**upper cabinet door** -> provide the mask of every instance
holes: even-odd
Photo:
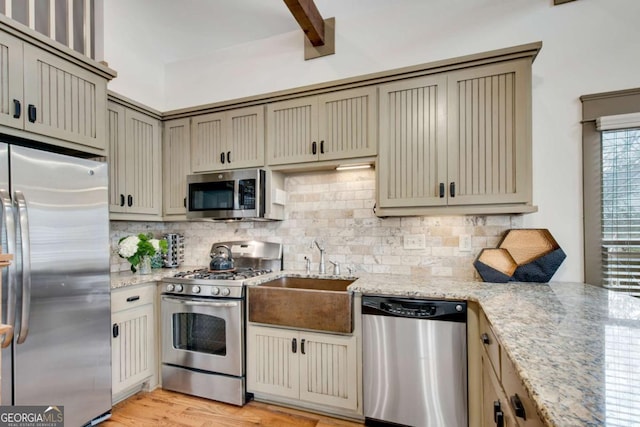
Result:
[[[225,112],[226,116],[227,130],[227,152],[225,153],[226,168],[234,168],[259,167],[264,165],[264,106],[259,106],[230,110]]]
[[[123,213],[128,211],[127,202],[126,175],[127,159],[125,129],[125,107],[113,102],[108,102],[108,108],[107,112],[108,120],[108,134],[107,132],[108,145],[109,181],[110,179],[109,192],[110,212],[115,213]]]
[[[516,61],[466,69],[449,73],[448,82],[448,122],[449,156],[448,179],[449,185],[455,186],[454,196],[447,201],[451,205],[468,205],[510,203],[522,203],[530,200],[530,171],[526,168],[530,161],[530,145],[527,141],[530,114],[530,97],[525,95],[530,92],[530,59]]]
[[[379,194],[378,201],[380,207],[405,207],[446,205],[445,182],[447,177],[446,104],[446,88],[447,78],[443,75],[435,75],[386,84],[379,86],[380,137],[378,165]]]
[[[131,205],[129,211],[141,214],[161,215],[162,206],[161,152],[160,129],[159,121],[137,111],[126,109],[126,150],[127,156],[126,179],[128,195],[131,199],[131,204],[127,199],[127,206]]]
[[[187,186],[186,177],[191,172],[190,161],[190,118],[177,119],[164,122],[163,157],[164,157],[163,168],[163,189],[164,215],[186,215],[186,190]]]
[[[106,149],[106,79],[63,59],[28,44],[24,44],[24,99],[23,112],[27,118],[24,122],[26,130],[102,150]]]
[[[377,132],[376,119],[377,115],[376,90],[375,86],[335,92],[319,96],[319,160],[328,160],[372,156],[376,155],[377,149]]]
[[[0,32],[0,125],[15,127],[22,129],[24,125],[24,117],[26,112],[23,101],[23,43],[17,39],[4,32]]]
[[[273,103],[267,106],[267,133],[268,163],[272,165],[307,162],[317,160],[319,151],[317,111],[318,107],[318,97],[314,96]]]
[[[202,172],[220,170],[226,168],[226,156],[228,149],[225,133],[225,112],[219,112],[195,117],[192,119],[191,142],[191,164],[193,172]]]

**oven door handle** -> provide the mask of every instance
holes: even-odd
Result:
[[[238,307],[238,301],[226,302],[216,302],[200,301],[184,300],[176,298],[164,297],[162,299],[165,301],[177,303],[190,306],[201,306],[221,308],[228,307]]]

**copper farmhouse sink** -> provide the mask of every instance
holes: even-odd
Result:
[[[284,277],[256,286],[248,287],[248,307],[249,321],[274,325],[341,333],[351,333],[353,328],[352,317],[352,294],[345,289],[355,280],[330,279],[297,277]]]

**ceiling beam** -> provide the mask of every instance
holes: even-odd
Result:
[[[311,44],[316,47],[325,45],[325,22],[318,10],[313,0],[284,0],[285,3],[302,29]]]

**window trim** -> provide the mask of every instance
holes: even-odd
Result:
[[[583,214],[584,270],[585,282],[602,287],[601,232],[602,227],[601,218],[601,187],[600,176],[590,176],[589,171],[602,169],[600,154],[601,134],[596,128],[596,120],[601,117],[633,113],[640,113],[640,88],[586,95],[579,97],[582,104],[583,184]]]

